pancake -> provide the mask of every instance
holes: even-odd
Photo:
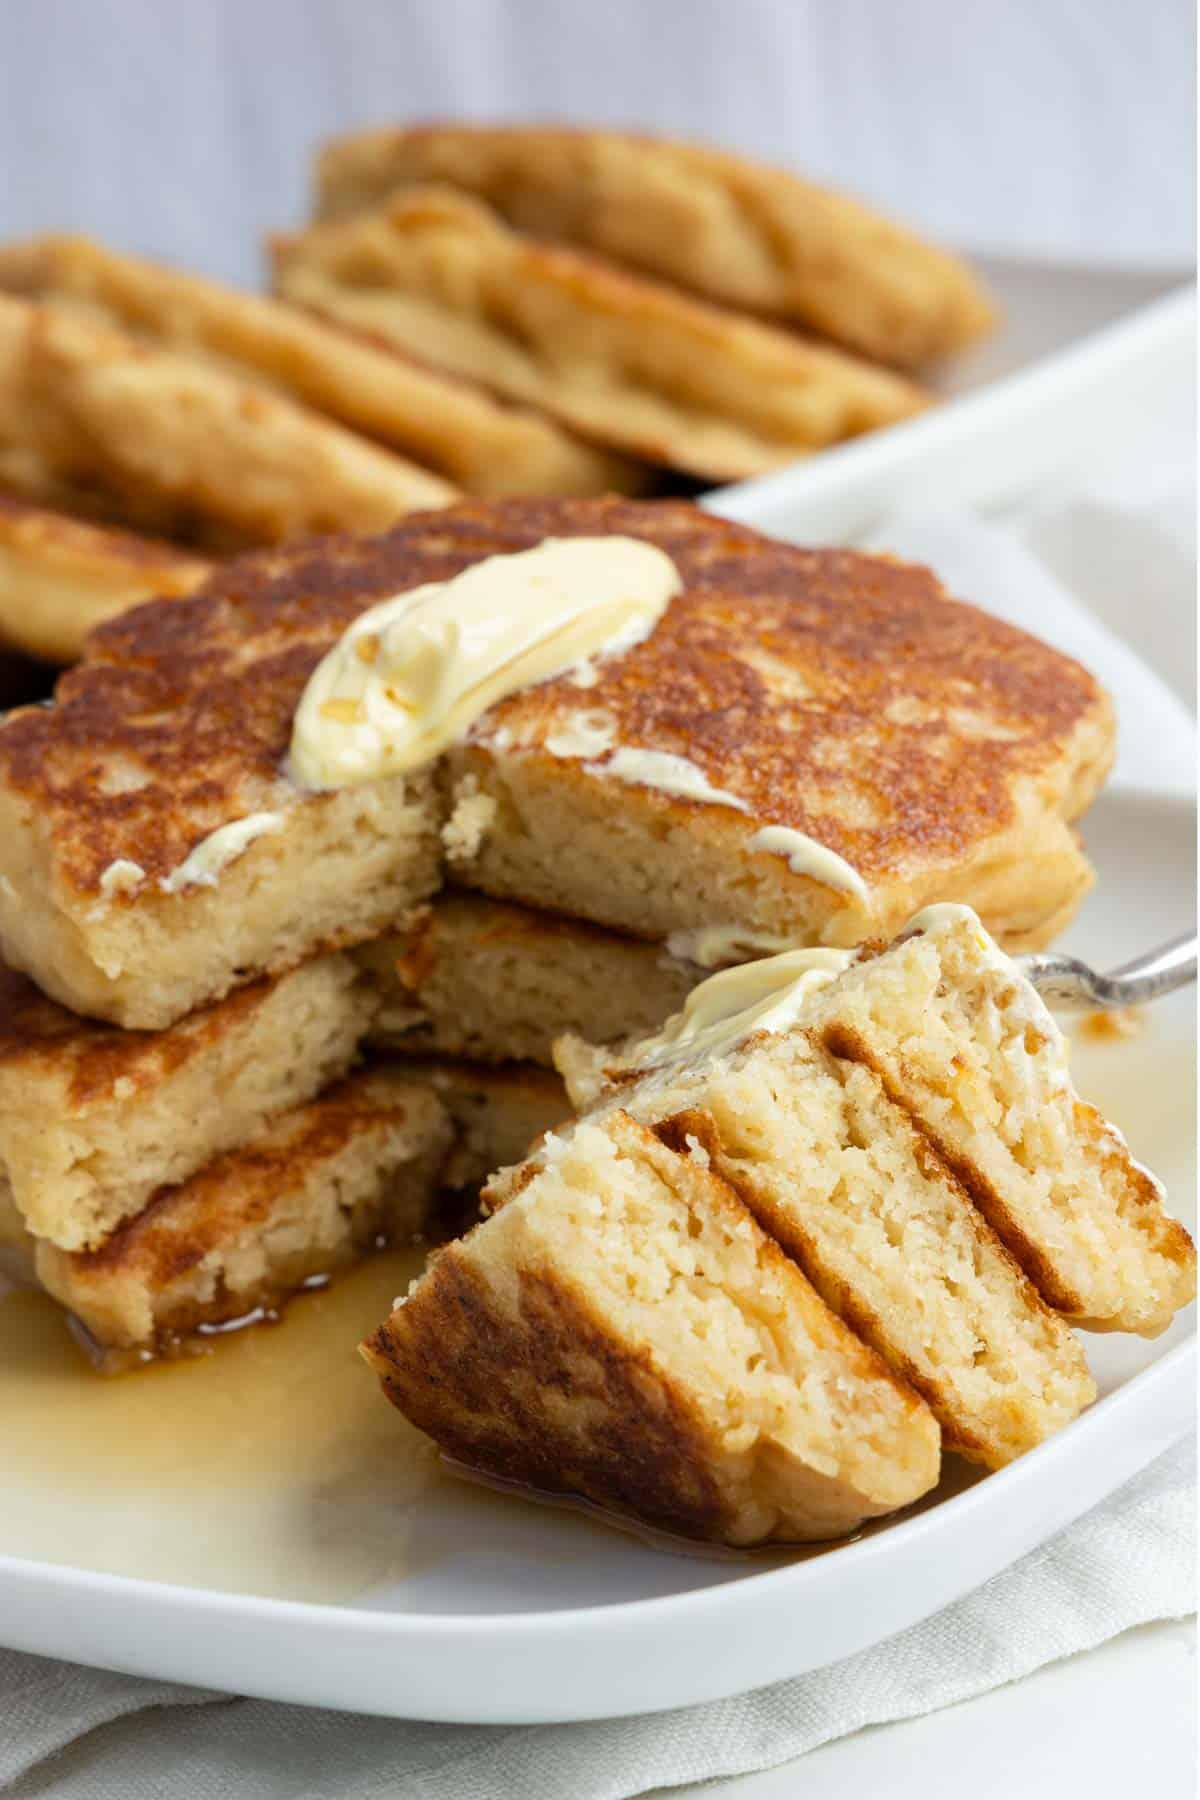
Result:
[[[740,1544],[835,1537],[920,1496],[938,1479],[938,1430],[926,1407],[832,1315],[724,1183],[620,1114],[545,1144],[495,1215],[444,1251],[363,1348],[389,1399],[447,1453],[480,1470],[545,1491],[574,1494],[679,1533]]]
[[[395,1070],[417,1083],[431,1087],[454,1123],[457,1139],[441,1174],[445,1189],[461,1191],[468,1204],[468,1222],[473,1220],[478,1193],[486,1179],[498,1169],[522,1161],[542,1135],[570,1117],[572,1110],[561,1078],[549,1069],[525,1062],[483,1063],[444,1057],[429,1059],[406,1056],[394,1060]]]
[[[903,367],[919,366],[971,344],[994,324],[994,311],[980,283],[964,263],[867,207],[785,171],[710,146],[609,130],[569,129],[556,125],[493,126],[449,122],[351,133],[326,142],[316,163],[316,216],[336,220],[376,207],[397,189],[437,182],[474,194],[498,210],[515,229],[550,240],[580,246],[713,299],[810,328],[867,356]]]
[[[74,306],[32,303],[0,294],[0,487],[30,500],[220,553],[301,535],[342,530],[378,531],[409,511],[446,502],[457,491],[440,478],[263,385],[187,354],[146,345]]]
[[[275,1121],[248,1147],[221,1155],[181,1186],[164,1189],[92,1253],[70,1252],[44,1242],[35,1247],[37,1279],[80,1321],[104,1360],[116,1363],[176,1351],[189,1336],[274,1307],[304,1284],[326,1278],[364,1256],[384,1238],[402,1245],[420,1237],[431,1220],[441,1168],[453,1134],[444,1111],[432,1092],[387,1069],[359,1073]]]
[[[190,593],[212,572],[212,564],[166,543],[91,524],[40,508],[0,492],[0,642],[48,662],[67,665],[80,659],[87,634],[96,625],[149,598]]]
[[[511,400],[538,406],[581,436],[704,480],[722,482],[763,474],[811,452],[906,418],[927,404],[928,395],[901,376],[619,270],[585,254],[535,243],[511,233],[491,210],[449,189],[429,188],[399,195],[377,211],[275,239],[272,245],[276,290],[286,298],[330,320],[370,334],[406,353],[478,382]]]
[[[404,932],[384,935],[355,952],[382,1003],[372,1028],[372,1041],[385,1047],[502,1063],[518,1058],[551,1067],[553,1039],[567,1031],[598,1041],[649,1030],[676,1011],[702,971],[668,957],[661,947],[573,920],[469,894],[447,892]]]
[[[946,596],[929,573],[855,552],[796,550],[678,503],[532,500],[465,504],[404,523],[382,538],[279,550],[232,564],[195,596],[136,608],[94,634],[88,662],[61,678],[54,706],[18,711],[0,725],[0,948],[62,1004],[125,1024],[158,1029],[257,973],[280,971],[323,948],[369,941],[437,889],[443,807],[431,770],[320,794],[298,789],[284,772],[295,710],[313,668],[366,606],[422,583],[444,580],[487,555],[519,551],[553,537],[622,533],[657,544],[674,559],[684,586],[647,640],[592,667],[586,689],[568,675],[501,701],[442,761],[455,880],[484,892],[656,940],[694,961],[698,935],[723,934],[745,956],[761,941],[853,943],[892,932],[930,898],[967,899],[1010,945],[1039,944],[1072,915],[1092,876],[1068,823],[1085,809],[1108,771],[1114,731],[1109,701],[1084,669],[1026,635]],[[270,825],[205,885],[180,883],[187,859],[214,831],[267,814]],[[709,799],[664,790],[667,771],[701,776]],[[604,752],[580,753],[579,719],[610,730]],[[631,781],[620,750],[643,753]]]
[[[824,1300],[926,1400],[941,1425],[944,1445],[989,1468],[1002,1467],[1068,1423],[1096,1396],[1082,1349],[1065,1323],[1048,1307],[985,1223],[951,1170],[935,1156],[910,1118],[889,1100],[874,1072],[833,1057],[803,1032],[758,1037],[742,1052],[620,1092],[617,1102],[680,1150],[691,1150],[733,1188],[765,1229],[795,1259]]]
[[[47,236],[0,246],[0,289],[31,299],[74,303],[106,323],[229,372],[266,382],[287,396],[429,469],[466,492],[491,498],[516,493],[584,494],[638,490],[646,485],[646,472],[624,459],[580,442],[539,413],[499,403],[478,387],[450,378],[272,300],[113,250],[82,236]]]
[[[985,1270],[1008,1260],[1056,1311],[1089,1328],[1157,1334],[1196,1293],[1196,1253],[1186,1230],[1166,1213],[1160,1184],[1134,1161],[1119,1131],[1079,1097],[1070,1080],[1066,1043],[1041,998],[964,907],[934,906],[892,947],[860,950],[837,977],[802,997],[792,1035],[751,1037],[733,1053],[648,1071],[648,1042],[597,1048],[562,1039],[557,1056],[575,1107],[619,1106],[675,1136],[690,1132],[773,1232],[800,1256],[812,1279],[858,1324],[866,1307],[883,1353],[915,1364],[914,1351],[898,1341],[888,1351],[880,1334],[896,1329],[906,1282],[928,1330],[917,1269],[928,1248],[939,1283],[952,1271],[961,1302]],[[909,1139],[910,1193],[935,1185],[914,1214],[894,1163],[876,1150],[888,1116],[892,1137]],[[957,1214],[956,1243],[992,1246],[953,1256],[945,1221],[923,1245],[933,1201]],[[848,1276],[848,1230],[863,1238],[872,1266]],[[878,1281],[889,1258],[895,1260],[895,1290],[885,1313]],[[841,1187],[836,1184],[841,1141],[872,1155],[846,1154]],[[977,1330],[992,1359],[1000,1341],[996,1330]],[[814,1095],[823,1086],[828,1096],[824,1125]],[[929,1341],[942,1370],[948,1362],[938,1343]]]
[[[159,1032],[125,1032],[78,1017],[43,996],[25,977],[0,967],[0,1170],[24,1224],[33,1234],[71,1250],[94,1248],[163,1186],[185,1180],[218,1154],[253,1140],[273,1116],[310,1098],[348,1070],[374,1011],[375,1000],[348,957],[336,954],[316,959],[280,978],[259,981]]]

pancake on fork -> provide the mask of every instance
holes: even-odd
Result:
[[[67,665],[80,659],[87,634],[95,626],[145,600],[193,592],[211,573],[213,564],[166,543],[76,519],[32,505],[0,491],[0,641],[50,663]]]
[[[1196,1253],[1186,1230],[1166,1213],[1160,1184],[1135,1162],[1119,1132],[1076,1094],[1062,1035],[1040,997],[964,906],[933,906],[888,948],[796,953],[729,971],[699,988],[659,1037],[602,1049],[562,1040],[557,1055],[575,1107],[620,1106],[677,1142],[692,1138],[832,1301],[939,1406],[928,1382],[943,1381],[953,1361],[930,1321],[1003,1297],[1011,1328],[993,1311],[962,1320],[987,1353],[962,1362],[968,1382],[990,1382],[1001,1350],[1018,1350],[1016,1323],[1055,1354],[1060,1396],[1071,1400],[1070,1337],[1027,1301],[1035,1288],[1049,1308],[1094,1328],[1159,1333],[1196,1292]]]
[[[33,303],[0,293],[0,486],[32,501],[223,553],[305,534],[346,530],[380,530],[410,511],[449,501],[457,490],[431,472],[379,447],[262,383],[176,350],[147,345],[75,306]]]
[[[511,400],[538,406],[585,438],[708,481],[731,481],[762,474],[812,452],[908,417],[928,404],[928,394],[897,374],[614,268],[589,255],[521,239],[481,203],[444,187],[400,193],[379,210],[273,240],[276,290],[300,306],[486,386]]]
[[[369,941],[431,896],[440,880],[439,822],[457,882],[484,892],[657,940],[686,961],[715,943],[730,961],[782,943],[852,943],[892,932],[931,898],[966,899],[1009,946],[1039,945],[1070,917],[1092,878],[1070,825],[1101,786],[1112,756],[1113,712],[1101,688],[1080,666],[1021,632],[946,596],[929,572],[854,552],[797,550],[679,503],[534,500],[464,504],[406,522],[381,538],[282,549],[232,564],[196,595],[135,609],[94,634],[88,662],[61,678],[54,706],[18,711],[0,724],[0,948],[62,1004],[134,1027],[160,1028],[254,976],[290,967],[322,948]],[[316,667],[371,605],[549,540],[616,537],[653,546],[671,560],[681,588],[643,641],[499,701],[452,743],[441,765],[313,792],[286,771],[296,712]]]
[[[538,413],[500,403],[476,386],[446,376],[271,299],[112,250],[87,237],[56,235],[0,245],[0,289],[28,299],[74,304],[99,320],[162,348],[178,351],[215,369],[262,382],[330,419],[428,468],[466,492],[491,498],[516,493],[582,494],[638,490],[646,486],[646,472],[624,458],[583,443]]]
[[[573,1493],[679,1533],[740,1544],[835,1537],[915,1499],[937,1481],[938,1430],[927,1408],[827,1308],[724,1182],[620,1112],[548,1141],[514,1177],[494,1216],[436,1256],[429,1270],[362,1349],[390,1400],[460,1462],[546,1491]]]
[[[721,302],[808,327],[867,356],[904,367],[921,365],[971,344],[994,324],[994,311],[980,283],[964,263],[866,207],[787,172],[708,145],[603,129],[573,129],[551,124],[485,126],[455,121],[355,132],[327,141],[316,163],[316,208],[319,219],[341,219],[378,206],[397,190],[431,183],[447,185],[482,198],[517,229],[548,240],[578,245]]]

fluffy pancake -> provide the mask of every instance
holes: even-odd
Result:
[[[433,1092],[391,1069],[358,1073],[272,1123],[252,1146],[220,1156],[181,1186],[164,1189],[95,1251],[72,1253],[42,1242],[35,1247],[35,1268],[40,1282],[78,1318],[102,1353],[146,1356],[171,1351],[186,1335],[271,1307],[308,1281],[328,1276],[362,1256],[383,1237],[402,1244],[423,1233],[431,1217],[440,1171],[453,1134],[447,1116]]]
[[[269,387],[184,353],[148,345],[73,306],[32,303],[0,294],[0,489],[68,510],[223,552],[306,534],[344,530],[380,530],[408,511],[444,503],[457,491],[439,477],[370,442]]]
[[[851,199],[816,186],[786,171],[703,145],[606,130],[578,130],[549,125],[483,126],[456,122],[358,132],[328,141],[319,153],[316,174],[317,216],[334,220],[376,207],[398,188],[439,182],[474,194],[496,208],[518,231],[591,249],[716,300],[797,322],[882,362],[912,367],[960,349],[989,329],[995,317],[986,293],[963,262]]]
[[[650,1030],[676,1011],[702,972],[667,956],[661,947],[569,919],[465,893],[446,893],[403,932],[384,935],[356,952],[382,1003],[372,1029],[372,1041],[394,1049],[424,1051],[501,1063],[516,1059],[551,1066],[553,1039],[567,1031],[597,1041]]]
[[[1091,877],[1069,825],[1099,788],[1112,757],[1113,715],[1104,693],[1082,668],[1028,636],[946,596],[929,572],[849,551],[800,551],[677,503],[530,500],[462,505],[404,523],[381,538],[278,550],[232,564],[195,596],[135,609],[94,634],[89,661],[61,678],[54,706],[17,711],[0,725],[0,938],[5,957],[66,1005],[129,1025],[159,1028],[252,975],[294,965],[321,946],[367,942],[437,888],[439,812],[432,771],[329,793],[302,793],[283,772],[295,709],[312,669],[361,610],[408,587],[445,579],[486,555],[529,548],[549,537],[620,532],[658,544],[676,561],[684,586],[648,640],[594,668],[595,684],[581,690],[568,675],[497,704],[443,763],[456,814],[470,802],[474,829],[455,838],[455,878],[485,892],[656,939],[728,927],[749,950],[759,938],[849,943],[892,932],[929,898],[966,898],[1009,944],[1039,943],[1071,915]],[[581,708],[612,722],[612,744],[685,758],[732,806],[613,777],[613,750],[587,759],[570,751]],[[278,823],[226,866],[215,885],[162,890],[208,833],[266,811]],[[766,827],[782,827],[843,858],[857,886],[832,885],[755,840]]]
[[[578,441],[541,414],[499,403],[478,387],[445,376],[270,299],[116,252],[81,236],[48,236],[0,247],[0,289],[32,299],[68,301],[137,336],[250,378],[265,380],[286,395],[430,469],[466,492],[492,497],[516,493],[582,494],[636,490],[645,485],[645,473],[626,460]]]
[[[63,665],[79,660],[87,633],[96,625],[149,598],[190,593],[212,572],[212,564],[166,543],[76,520],[0,493],[0,640],[30,655]]]
[[[158,1188],[185,1180],[215,1156],[253,1140],[274,1115],[309,1099],[348,1070],[374,1011],[375,999],[347,957],[336,954],[318,958],[278,979],[259,981],[159,1032],[125,1032],[78,1017],[42,995],[26,978],[0,966],[0,1170],[24,1224],[33,1234],[71,1250],[93,1248],[146,1203]]]
[[[893,1117],[892,1134],[911,1138],[910,1159],[954,1201],[962,1243],[971,1234],[961,1219],[968,1196],[995,1254],[999,1244],[1052,1308],[1089,1327],[1157,1334],[1196,1293],[1196,1253],[1186,1230],[1166,1213],[1159,1184],[1133,1160],[1121,1134],[1074,1091],[1063,1036],[1039,996],[964,907],[936,907],[914,921],[912,931],[884,950],[866,948],[839,977],[806,996],[796,1019],[795,1037],[756,1036],[730,1056],[639,1075],[648,1054],[644,1044],[592,1049],[566,1039],[556,1049],[575,1106],[618,1105],[656,1124],[687,1114],[667,1129],[690,1131],[782,1240],[792,1242],[826,1295],[845,1289],[850,1313],[865,1304],[861,1270],[847,1285],[842,1237],[853,1215],[870,1204],[889,1229],[868,1242],[877,1277],[882,1259],[898,1255],[897,1282],[915,1274],[915,1230],[902,1209],[903,1187],[889,1172],[895,1156],[868,1167],[856,1156],[840,1190],[821,1166],[821,1128],[810,1115],[809,1098],[823,1080],[843,1139],[866,1148],[883,1134],[872,1121]],[[977,1251],[962,1261],[961,1298],[983,1270]],[[944,1225],[933,1240],[940,1280],[951,1265]],[[979,1333],[994,1348],[995,1333]]]
[[[561,1078],[549,1069],[528,1063],[482,1063],[450,1058],[425,1059],[406,1056],[393,1064],[398,1073],[433,1090],[446,1109],[456,1128],[456,1141],[441,1175],[445,1188],[464,1192],[473,1217],[478,1191],[488,1176],[502,1167],[522,1161],[542,1135],[570,1117],[572,1110]]]
[[[377,211],[276,239],[273,248],[276,287],[286,298],[338,323],[365,331],[405,352],[479,382],[510,399],[539,406],[580,435],[709,481],[729,481],[764,473],[810,452],[905,418],[925,405],[927,396],[905,378],[621,271],[584,254],[522,240],[481,204],[446,188],[403,193]]]
[[[916,1498],[938,1478],[938,1431],[928,1411],[827,1309],[724,1183],[620,1114],[547,1143],[496,1214],[435,1258],[430,1270],[363,1348],[390,1400],[449,1453],[474,1467],[548,1491],[574,1493],[681,1533],[738,1543],[834,1537]]]

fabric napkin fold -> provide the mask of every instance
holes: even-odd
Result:
[[[242,1700],[0,1652],[0,1792],[15,1797],[52,1794],[64,1800],[140,1800],[177,1793],[193,1800],[250,1794],[261,1800],[615,1800],[682,1783],[769,1767],[869,1724],[906,1718],[969,1698],[1150,1620],[1179,1618],[1194,1609],[1195,1450],[1182,1445],[1055,1539],[948,1610],[883,1644],[828,1669],[736,1699],[639,1719],[532,1728],[449,1727],[369,1719]],[[1119,786],[1194,792],[1194,724],[1183,699],[1112,630],[1157,649],[1156,667],[1170,673],[1177,646],[1186,647],[1194,600],[1191,554],[1182,521],[1193,502],[1194,467],[1186,458],[1141,491],[1137,506],[1116,503],[1114,482],[1092,492],[1044,498],[1034,513],[1005,524],[932,513],[895,520],[875,536],[878,547],[934,565],[947,587],[1079,657],[1114,693],[1120,721]],[[1121,595],[1112,570],[1143,567],[1153,559],[1155,577]],[[1084,603],[1102,580],[1104,624]]]

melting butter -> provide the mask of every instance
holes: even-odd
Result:
[[[855,950],[815,947],[790,951],[723,970],[694,988],[681,1011],[670,1018],[658,1033],[634,1045],[627,1059],[632,1066],[647,1068],[700,1057],[724,1055],[757,1032],[783,1033],[794,1024],[809,995],[835,980],[855,960]]]
[[[289,764],[296,781],[314,790],[353,786],[414,769],[433,760],[494,704],[522,688],[574,670],[593,656],[619,653],[647,637],[683,584],[673,561],[657,547],[626,536],[547,540],[533,550],[486,558],[447,582],[427,584],[373,606],[355,621],[312,674],[296,712]]]
[[[145,870],[135,861],[124,858],[117,858],[104,870],[99,883],[100,893],[107,899],[118,894],[129,894],[135,891],[145,879]]]
[[[747,847],[751,852],[760,851],[784,856],[793,872],[807,877],[829,887],[852,893],[864,901],[869,900],[869,891],[861,875],[839,855],[809,836],[791,828],[780,826],[768,826],[760,830],[751,838]]]
[[[703,968],[715,969],[765,956],[774,955],[796,947],[794,939],[778,934],[760,933],[742,925],[714,925],[680,930],[670,934],[666,940],[665,947],[669,957]]]
[[[597,709],[577,711],[567,715],[560,726],[545,738],[545,747],[551,755],[561,759],[594,758],[602,755],[614,746],[617,726],[616,720],[609,714]]]
[[[726,806],[743,812],[748,810],[746,802],[732,794],[712,786],[702,770],[686,758],[676,754],[631,747],[621,747],[604,763],[591,765],[589,772],[608,776],[630,784],[653,788],[671,795]]]
[[[158,883],[162,892],[172,895],[189,886],[214,886],[221,872],[261,836],[279,830],[283,824],[283,815],[277,812],[260,812],[239,819],[217,829],[195,846],[184,861]]]

